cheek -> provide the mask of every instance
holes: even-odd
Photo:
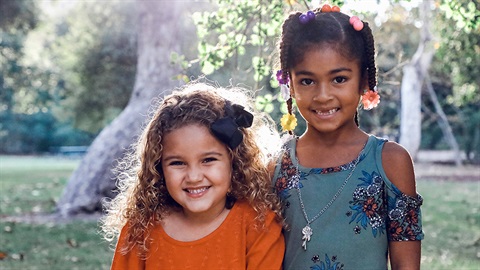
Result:
[[[180,184],[181,184],[181,182],[182,176],[177,172],[171,171],[167,169],[168,170],[164,170],[164,179],[166,187],[170,190],[170,189],[174,188]]]

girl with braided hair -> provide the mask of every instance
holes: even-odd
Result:
[[[136,150],[122,161],[127,164],[119,166],[119,193],[107,206],[107,214],[103,221],[103,230],[109,240],[118,239],[111,269],[281,269],[284,250],[280,204],[272,188],[267,166],[268,159],[263,154],[266,146],[260,143],[259,138],[278,138],[268,118],[257,113],[254,119],[251,99],[242,88],[217,88],[201,83],[191,83],[181,91],[175,91],[160,102],[137,144]]]
[[[362,103],[364,109],[372,109],[379,101],[376,84],[376,73],[373,36],[369,25],[355,16],[351,17],[343,13],[335,6],[325,5],[321,8],[304,13],[294,12],[284,21],[280,43],[280,70],[276,73],[290,111],[281,120],[282,127],[292,135],[296,120],[292,112],[293,99],[307,126],[306,131],[299,137],[293,136],[284,144],[282,153],[275,167],[272,166],[273,179],[276,191],[282,202],[287,225],[285,232],[286,250],[284,261],[284,269],[387,269],[389,260],[391,269],[420,269],[421,242],[423,238],[420,207],[423,198],[416,191],[413,163],[408,152],[398,144],[366,133],[359,126],[357,110]]]

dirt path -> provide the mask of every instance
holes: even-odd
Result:
[[[454,165],[449,165],[433,163],[415,163],[415,172],[417,180],[429,180],[452,181],[480,181],[480,166],[465,165],[458,167]]]

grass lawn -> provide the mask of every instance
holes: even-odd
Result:
[[[102,240],[97,223],[76,221],[68,224],[29,224],[10,222],[5,222],[2,217],[13,215],[26,215],[51,212],[59,198],[69,176],[81,161],[77,159],[63,159],[56,157],[20,157],[0,156],[0,269],[37,269],[41,270],[92,269],[109,269],[113,252],[109,244]]]
[[[423,224],[423,229],[425,233],[425,238],[422,242],[422,269],[480,269],[480,182],[459,182],[437,181],[423,181],[420,179],[417,184],[419,193],[424,197],[424,205],[422,206]]]
[[[0,269],[39,269],[43,270],[86,269],[109,269],[111,258],[113,253],[109,244],[101,239],[97,222],[77,221],[67,224],[29,224],[4,221],[6,216],[36,214],[52,211],[69,176],[79,163],[78,159],[62,159],[54,157],[18,157],[0,156]],[[418,183],[418,191],[424,198],[424,204],[422,208],[425,239],[422,243],[422,269],[480,269],[480,181],[438,181],[419,178]]]

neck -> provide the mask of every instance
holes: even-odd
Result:
[[[221,209],[211,214],[199,213],[188,213],[184,210],[172,212],[164,219],[162,225],[165,232],[171,237],[179,241],[192,241],[200,239],[215,231],[223,222],[226,218],[230,210],[224,207]]]
[[[186,212],[184,208],[179,213],[181,218],[187,223],[189,223],[193,225],[198,225],[215,223],[218,220],[223,220],[228,212],[230,211],[224,207],[221,208],[215,210],[217,211],[211,211],[207,213],[202,212],[198,213],[194,213],[187,211]]]
[[[302,136],[301,134],[300,141],[305,144],[313,144],[317,146],[323,145],[326,147],[333,147],[339,145],[343,145],[354,144],[359,142],[362,143],[368,135],[358,127],[355,125],[350,128],[346,129],[339,130],[336,132],[329,132],[327,133],[319,132],[313,128],[308,128]]]

